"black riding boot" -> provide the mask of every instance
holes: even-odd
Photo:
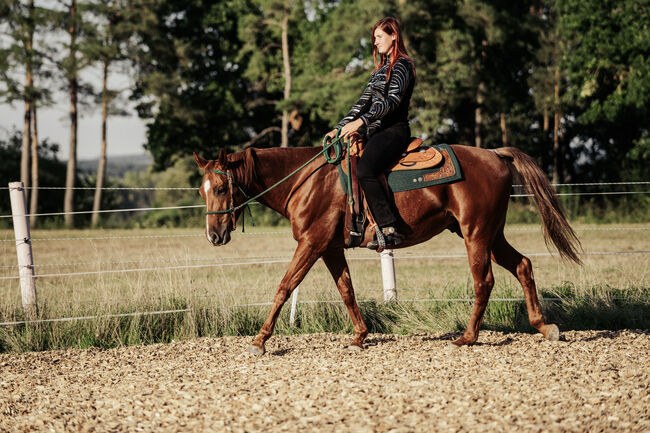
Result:
[[[404,238],[401,234],[397,232],[393,226],[388,226],[381,229],[384,241],[384,245],[382,246],[379,240],[376,238],[371,241],[367,244],[367,248],[377,251],[380,247],[387,248],[391,248],[400,244],[401,244]]]

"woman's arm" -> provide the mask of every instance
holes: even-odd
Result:
[[[340,129],[348,123],[358,118],[362,114],[366,113],[370,106],[372,90],[371,87],[370,81],[362,93],[359,99],[352,107],[347,114],[337,125],[334,129]]]
[[[404,59],[399,59],[392,69],[390,79],[388,85],[389,86],[386,99],[380,100],[375,100],[372,104],[368,111],[361,115],[360,117],[367,126],[376,120],[384,118],[398,107],[402,98],[406,92],[411,78],[411,66],[408,61]]]

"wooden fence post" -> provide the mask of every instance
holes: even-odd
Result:
[[[25,190],[23,182],[10,182],[9,187],[10,197],[18,263],[23,307],[26,317],[30,319],[35,319],[38,315],[37,295],[36,293],[33,256],[25,196]]]

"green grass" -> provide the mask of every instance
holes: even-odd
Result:
[[[43,319],[182,309],[187,311],[161,315],[142,315],[63,322],[53,322],[0,326],[0,352],[7,352],[148,344],[206,336],[255,335],[268,315],[269,306],[242,306],[250,303],[269,302],[287,267],[286,263],[96,274],[72,277],[41,278],[37,280],[40,314]],[[33,244],[37,274],[238,262],[272,256],[290,260],[295,243],[286,229],[257,228],[250,231],[264,234],[236,234],[228,246],[214,249],[201,235],[201,229],[145,230],[35,231]],[[362,249],[346,252],[349,259],[373,258],[369,260],[349,260],[352,277],[362,313],[371,333],[392,333],[459,332],[465,329],[472,307],[471,302],[412,302],[408,299],[473,298],[473,286],[465,258],[417,258],[422,255],[459,254],[465,252],[462,240],[446,232],[428,242],[396,253],[396,266],[399,303],[384,303],[382,299],[380,266],[375,254]],[[649,256],[640,255],[584,256],[585,266],[579,267],[562,261],[556,257],[532,256],[539,296],[562,300],[541,302],[548,322],[558,323],[561,330],[582,329],[650,329],[650,303],[646,300],[617,298],[650,298]],[[343,303],[300,303],[295,325],[289,323],[289,303],[283,309],[276,327],[276,334],[328,332],[353,334],[352,324]],[[648,251],[648,230],[595,230],[609,227],[579,225],[578,232],[586,251]],[[529,324],[524,302],[489,302],[482,328],[504,331],[535,332]],[[300,300],[339,300],[338,293],[324,265],[318,262],[300,286]],[[24,320],[17,280],[0,280],[0,322]],[[525,253],[546,251],[537,226],[527,225],[507,228],[506,235],[515,247]],[[502,268],[494,267],[496,285],[491,298],[522,298],[522,292],[518,282]],[[12,242],[0,243],[0,266],[15,265],[15,251]],[[47,241],[67,237],[112,237],[116,238],[81,241]],[[128,236],[162,236],[199,234],[195,237],[149,238],[127,239]],[[15,267],[2,267],[5,276],[15,275]],[[642,225],[615,225],[624,228],[646,228]],[[11,238],[12,232],[3,232],[4,238]]]
[[[92,347],[108,348],[129,345],[163,343],[190,338],[203,337],[255,335],[263,323],[269,308],[259,306],[222,308],[188,306],[189,311],[160,315],[114,317],[68,322],[51,322],[0,327],[0,352],[13,352]],[[543,301],[542,306],[548,321],[559,325],[562,330],[607,329],[650,329],[650,302],[646,300],[615,300],[621,294],[616,290],[598,290],[599,299],[571,299],[584,295],[562,287],[551,293],[543,293],[544,296],[562,297],[561,301]],[[362,313],[371,333],[394,333],[401,334],[446,331],[459,333],[464,330],[472,307],[470,302],[430,302],[426,303],[369,301],[360,303]],[[295,325],[290,325],[288,307],[280,314],[275,333],[284,335],[327,332],[353,334],[353,328],[343,304],[328,303],[316,304],[299,304]],[[529,325],[524,302],[495,301],[489,303],[482,328],[507,332],[537,332]],[[646,289],[638,293],[644,297],[650,297],[650,290]],[[169,302],[178,305],[179,299]]]

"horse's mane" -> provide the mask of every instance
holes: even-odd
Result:
[[[251,185],[254,180],[256,175],[255,170],[255,162],[253,154],[254,149],[250,148],[243,151],[228,155],[228,166],[232,171],[234,179],[241,184],[246,186]]]

